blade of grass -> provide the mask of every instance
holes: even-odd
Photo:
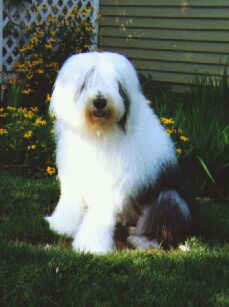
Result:
[[[197,156],[197,158],[199,161],[202,167],[210,179],[215,185],[216,183],[216,182],[213,177],[209,169],[203,160],[200,156]]]

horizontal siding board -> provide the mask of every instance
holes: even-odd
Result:
[[[155,81],[166,82],[173,84],[180,84],[187,85],[194,82],[195,78],[193,75],[189,74],[183,74],[175,73],[171,72],[171,73],[166,72],[154,71],[150,70],[138,69],[138,72],[141,73],[148,75],[149,74],[151,75],[153,80]],[[133,61],[134,64],[137,68],[137,62]]]
[[[229,42],[229,31],[203,31],[181,30],[172,30],[164,29],[166,30],[160,29],[161,30],[155,29],[129,28],[114,27],[110,26],[106,27],[101,25],[100,30],[100,35],[104,36],[105,35],[109,35],[111,34],[115,37],[128,37],[146,39],[153,39],[176,40],[198,41],[221,42]]]
[[[138,62],[136,58],[129,58],[132,60],[136,62],[137,64],[137,68],[142,70],[146,70],[147,69],[153,71],[153,70],[165,72],[172,72],[190,74],[194,75],[195,74],[201,74],[222,75],[224,71],[224,67],[220,67],[217,65],[207,65],[188,63],[176,63],[176,65],[175,66],[173,62],[151,61],[139,61]]]
[[[132,48],[151,49],[149,50],[175,51],[173,52],[179,51],[190,52],[211,53],[227,55],[229,56],[229,43],[201,42],[179,41],[156,40],[148,39],[144,39],[124,38],[108,36],[101,36],[100,41],[102,46],[110,47],[115,46],[119,48],[126,48],[124,47]]]
[[[130,28],[148,28],[155,29],[153,28],[160,29],[173,29],[202,30],[222,30],[229,31],[229,19],[216,20],[212,19],[172,19],[174,18],[165,19],[150,17],[152,18],[142,18],[128,17],[118,16],[116,17],[102,17],[100,23],[101,26],[115,26],[125,28],[123,27]],[[229,11],[228,14],[229,17]]]
[[[117,47],[106,48],[105,46],[104,50],[113,50],[124,54],[130,58],[137,58],[142,60],[155,61],[171,62],[176,68],[176,64],[181,63],[191,63],[195,64],[214,65],[225,66],[223,65],[229,62],[229,56],[225,55],[202,54],[194,53],[179,52],[161,51],[148,50],[138,49],[129,49]]]
[[[225,7],[229,7],[229,5],[228,0],[185,0],[162,0],[158,1],[150,0],[152,1],[146,0],[137,1],[135,0],[100,0],[101,2],[101,6],[115,6],[113,5],[122,6],[135,6],[139,7],[140,6],[165,7],[179,6],[186,7],[190,6],[197,7]]]
[[[166,8],[158,7],[122,7],[116,6],[118,7],[104,7],[102,11],[102,16],[117,16],[144,17],[159,18],[157,17],[163,18],[167,17],[168,18],[175,18],[179,19],[184,18],[202,18],[207,19],[211,18],[215,19],[215,18],[219,19],[223,18],[228,19],[229,17],[228,10],[225,10],[225,8],[209,8],[207,11],[205,8],[175,7]],[[229,5],[228,8],[229,10]]]

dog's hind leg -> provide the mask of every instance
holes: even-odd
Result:
[[[135,234],[130,235],[127,239],[129,244],[138,249],[143,249],[156,247],[158,249],[161,245],[166,247],[171,246],[178,246],[188,235],[190,231],[192,220],[190,208],[184,199],[174,190],[166,190],[160,192],[154,201],[149,205],[144,207],[143,212],[137,223]]]

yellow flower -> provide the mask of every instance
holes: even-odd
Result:
[[[168,118],[162,117],[161,120],[162,123],[165,124],[174,124],[174,122],[172,118]]]
[[[47,121],[42,119],[41,117],[38,117],[35,122],[34,125],[37,126],[45,126],[47,123]]]
[[[71,13],[71,14],[76,15],[79,11],[79,9],[80,8],[77,7],[73,8],[72,12]]]
[[[33,113],[32,111],[27,111],[29,112],[24,113],[24,117],[27,118],[32,118],[34,114]]]
[[[52,175],[56,173],[56,168],[54,167],[49,166],[46,168],[46,172],[50,175]]]
[[[8,133],[7,129],[1,128],[0,129],[0,135],[8,134]]]
[[[30,130],[25,133],[24,134],[24,138],[30,138],[32,136],[33,132]]]
[[[166,131],[169,135],[170,134],[174,133],[174,129],[168,128],[167,127]]]
[[[44,72],[44,70],[42,69],[38,69],[36,72],[39,74],[43,74]]]
[[[33,36],[31,40],[31,44],[37,44],[39,40],[38,39],[36,36]]]
[[[22,90],[22,93],[26,95],[30,95],[32,92],[32,90],[30,89],[26,89]]]
[[[31,107],[31,111],[35,113],[37,113],[39,111],[38,107]]]
[[[7,106],[7,110],[10,111],[16,111],[16,108],[12,106]]]
[[[27,148],[29,150],[35,150],[36,149],[36,145],[34,144],[32,145],[28,145]]]
[[[182,153],[182,149],[181,148],[177,148],[176,151],[179,155],[180,154]]]
[[[44,31],[40,30],[36,30],[38,31],[36,33],[38,37],[42,37],[44,35]]]
[[[50,43],[55,43],[56,42],[56,38],[51,37],[49,40]]]
[[[0,107],[0,112],[4,112],[4,108],[2,107]]]
[[[47,49],[51,49],[52,48],[52,44],[51,43],[47,43],[46,45],[45,43],[45,48]]]
[[[188,142],[189,140],[189,138],[185,136],[181,135],[183,136],[180,136],[180,139],[184,142]]]
[[[27,112],[27,109],[22,107],[19,107],[18,110],[19,113],[23,113]]]
[[[51,96],[52,95],[48,94],[46,96],[46,102],[50,102],[51,98]]]

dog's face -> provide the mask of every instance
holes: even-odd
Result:
[[[83,126],[92,131],[96,132],[97,134],[104,133],[116,125],[118,125],[124,130],[129,110],[130,100],[126,90],[118,80],[111,66],[110,70],[106,71],[107,67],[104,72],[104,67],[94,66],[86,75],[82,83],[75,93],[76,106],[81,115],[81,119],[83,120]]]
[[[52,97],[51,109],[56,114],[57,118],[62,120],[73,128],[83,131],[94,133],[99,136],[112,130],[113,128],[118,129],[125,133],[131,106],[132,97],[135,91],[139,91],[139,83],[134,69],[127,59],[120,55],[111,53],[102,53],[93,52],[73,56],[64,64],[60,72],[56,81],[54,91]]]

